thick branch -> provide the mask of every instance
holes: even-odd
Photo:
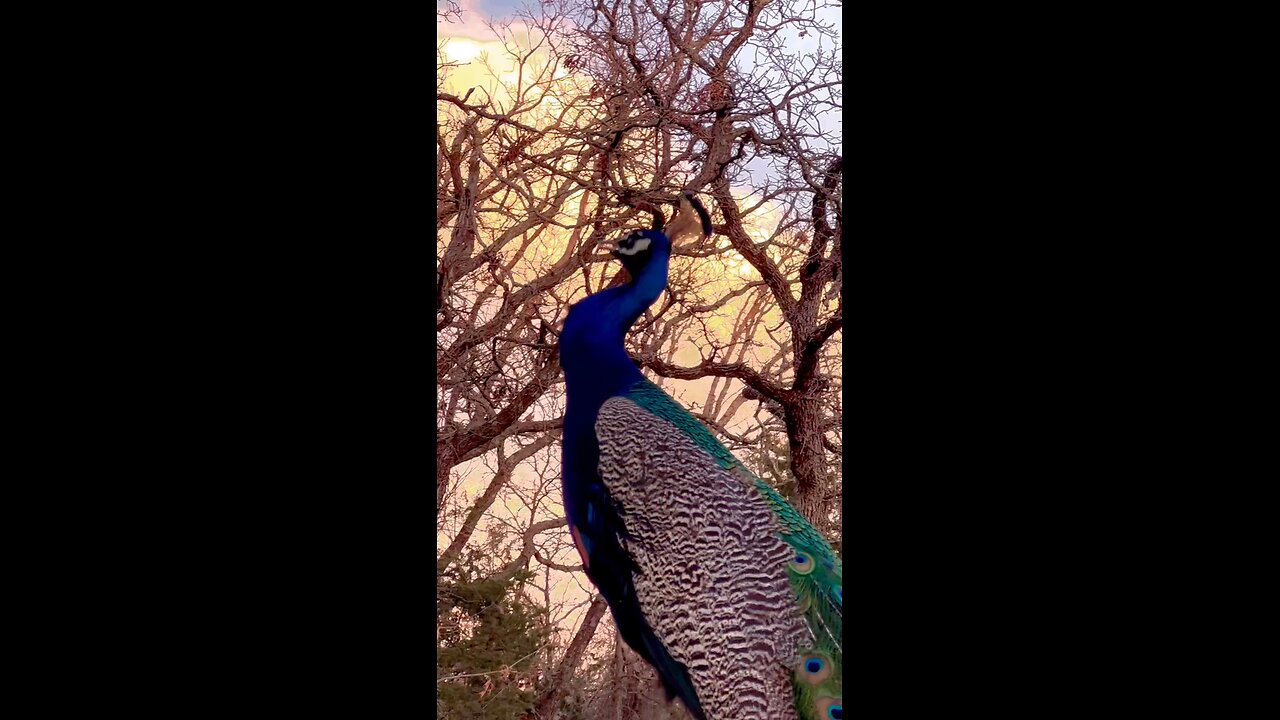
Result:
[[[548,430],[557,429],[563,427],[563,418],[556,418],[551,420],[531,420],[514,423],[493,439],[484,445],[475,448],[462,455],[458,460],[459,463],[465,462],[480,456],[493,449],[504,440],[514,435],[541,432]]]
[[[525,532],[523,536],[523,544],[521,553],[501,570],[492,577],[497,580],[506,580],[511,578],[520,570],[526,566],[535,553],[534,540],[537,535],[544,531],[567,525],[566,517],[543,521],[531,525]]]
[[[535,708],[522,716],[520,720],[551,720],[555,717],[557,706],[580,662],[590,641],[593,637],[608,605],[602,596],[596,596],[585,615],[583,621],[568,648],[549,685],[539,700]]]
[[[792,394],[790,390],[786,389],[742,363],[717,363],[706,361],[695,367],[680,367],[654,358],[641,361],[644,365],[663,377],[688,380],[711,376],[715,376],[739,379],[764,396],[779,402],[787,402]]]
[[[807,391],[816,375],[816,371],[822,347],[828,338],[842,327],[842,299],[835,315],[828,320],[813,333],[809,340],[801,346],[792,389],[802,393]]]
[[[543,557],[541,553],[535,550],[533,557],[541,564],[547,567],[569,573],[577,572],[581,572],[585,570],[581,564],[570,565],[566,565],[554,562]]]

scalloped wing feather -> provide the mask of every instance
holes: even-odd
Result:
[[[687,669],[699,704],[708,718],[797,719],[792,679],[807,637],[805,627],[794,603],[787,570],[793,551],[777,534],[773,513],[759,497],[672,425],[625,398],[614,397],[603,404],[595,426],[600,447],[599,470],[626,529],[621,542],[638,569],[634,577],[635,594],[646,621],[672,657]]]
[[[644,379],[631,387],[626,397],[669,425],[700,449],[710,460],[733,476],[753,500],[767,508],[773,521],[773,532],[787,545],[788,553],[786,572],[792,592],[791,599],[800,611],[805,631],[799,660],[792,670],[796,710],[804,720],[841,720],[842,710],[842,564],[829,543],[773,488],[749,471],[691,414],[655,385]],[[686,476],[683,487],[695,485]]]

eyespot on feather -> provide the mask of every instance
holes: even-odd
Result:
[[[805,576],[811,574],[814,569],[814,564],[813,559],[808,553],[801,551],[796,551],[790,561],[790,567],[792,571],[799,575]]]
[[[815,705],[818,711],[817,717],[829,720],[843,720],[842,701],[840,698],[824,697],[818,699]]]
[[[815,686],[819,685],[832,675],[832,664],[829,657],[821,653],[809,652],[802,655],[797,673],[798,677],[806,683]]]

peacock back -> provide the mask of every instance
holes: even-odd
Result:
[[[842,568],[830,544],[779,493],[744,467],[696,418],[651,382],[642,379],[603,404],[594,423],[599,449],[599,474],[618,516],[620,547],[633,565],[634,592],[643,620],[661,646],[655,646],[666,662],[654,662],[668,689],[691,685],[696,694],[694,715],[714,720],[732,718],[842,720]]]

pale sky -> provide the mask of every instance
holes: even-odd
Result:
[[[486,43],[494,40],[493,32],[483,25],[485,20],[498,21],[512,17],[515,11],[524,5],[529,0],[461,0],[457,3],[463,8],[462,21],[438,24],[438,34],[443,37],[468,39],[480,43]],[[833,51],[830,40],[812,33],[800,38],[797,30],[789,27],[780,32],[787,48],[799,54],[811,53],[821,48],[827,51]],[[833,131],[842,137],[842,118],[840,113],[832,111],[819,114],[818,121],[824,130]],[[842,34],[842,14],[840,8],[828,7],[818,12],[818,19],[823,22],[833,24],[836,32]],[[755,177],[764,177],[767,173],[766,161],[757,157],[746,163],[746,167]],[[746,52],[741,57],[750,57]]]

